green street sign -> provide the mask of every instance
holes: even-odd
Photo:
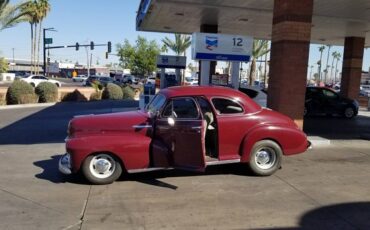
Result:
[[[52,44],[53,43],[53,39],[51,38],[45,38],[45,44]]]

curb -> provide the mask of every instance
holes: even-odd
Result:
[[[308,136],[308,139],[311,143],[313,148],[318,147],[327,147],[331,145],[331,140],[329,139],[324,138],[317,136]]]
[[[34,104],[28,104],[12,105],[0,106],[0,110],[16,109],[23,108],[30,108],[47,107],[53,106],[58,103],[36,103]]]

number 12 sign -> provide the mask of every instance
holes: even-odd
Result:
[[[192,58],[198,60],[208,60],[231,61],[236,61],[249,62],[252,52],[253,44],[253,39],[252,37],[237,35],[218,34],[204,33],[193,33],[192,38]]]

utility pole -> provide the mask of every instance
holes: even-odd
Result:
[[[90,77],[90,71],[89,62],[90,64],[89,59],[89,54],[88,49],[89,48],[85,47],[87,59],[86,65],[87,67],[87,77]]]
[[[12,48],[12,53],[13,63],[15,63],[15,59],[14,52],[15,48]]]

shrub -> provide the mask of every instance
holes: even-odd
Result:
[[[39,103],[41,103],[56,102],[58,99],[58,89],[56,85],[52,83],[48,82],[42,82],[35,88],[35,92],[39,97]]]
[[[68,93],[61,97],[61,101],[65,102],[70,101],[80,102],[81,101],[87,101],[87,98],[77,89],[72,92]]]
[[[14,81],[9,87],[7,91],[6,97],[6,101],[8,105],[16,104],[37,103],[38,99],[38,96],[34,93],[34,89],[29,83],[22,81]]]
[[[102,95],[101,91],[97,91],[99,92],[95,92],[90,95],[90,101],[97,101],[102,99]]]
[[[134,99],[135,97],[135,93],[134,89],[129,86],[123,86],[122,89],[123,95],[123,99]]]
[[[119,86],[115,84],[111,83],[108,83],[106,87],[104,89],[102,95],[102,99],[120,100],[123,99],[123,92]]]
[[[6,105],[6,99],[5,94],[0,93],[0,105]]]

